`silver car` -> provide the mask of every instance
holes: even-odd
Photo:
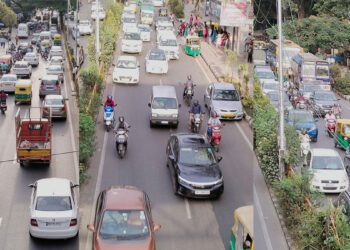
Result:
[[[59,56],[63,57],[63,50],[61,46],[52,46],[50,52],[50,58],[52,58],[54,56]]]
[[[13,69],[13,74],[16,74],[18,78],[19,77],[22,77],[27,76],[25,77],[30,78],[32,74],[32,68],[30,64],[28,62],[24,61],[18,61],[14,64]]]
[[[37,53],[35,52],[30,52],[26,53],[23,59],[28,62],[31,66],[38,66],[39,64],[39,57]]]
[[[59,56],[53,56],[50,60],[49,65],[58,65],[62,66],[64,65],[64,61],[63,57]]]
[[[233,84],[227,83],[213,83],[208,86],[204,95],[204,100],[205,106],[209,109],[209,115],[211,111],[215,111],[220,119],[233,120],[243,120],[243,108],[239,94],[235,88]]]
[[[46,69],[47,76],[48,75],[56,75],[58,76],[60,81],[63,83],[64,79],[64,70],[63,66],[59,65],[49,65]]]
[[[61,86],[59,78],[57,75],[47,75],[42,78],[39,78],[39,80],[41,80],[39,92],[39,96],[40,98],[51,94],[61,94]]]
[[[334,104],[339,104],[339,100],[332,91],[316,91],[314,94],[314,96],[312,98],[314,105],[314,109],[315,115],[319,115],[324,116],[327,112],[331,111]]]
[[[6,92],[15,92],[15,87],[17,80],[17,76],[14,74],[4,74],[1,78],[0,82],[1,90],[4,90]]]
[[[66,120],[67,116],[67,110],[66,99],[61,95],[47,95],[44,100],[43,103],[43,112],[42,117],[49,117],[51,111],[51,117],[54,118],[61,118],[65,120]]]

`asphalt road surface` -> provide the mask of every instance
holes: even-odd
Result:
[[[34,240],[30,238],[29,233],[30,214],[29,207],[31,191],[28,185],[41,178],[56,177],[68,178],[77,184],[78,180],[77,134],[78,122],[77,115],[72,119],[72,114],[77,114],[77,110],[74,99],[71,95],[71,90],[69,78],[65,77],[65,82],[63,86],[63,95],[68,98],[68,116],[67,121],[54,121],[53,124],[52,147],[54,155],[50,167],[34,166],[20,167],[16,160],[16,146],[15,123],[14,118],[17,111],[20,107],[22,114],[29,113],[29,105],[14,105],[14,96],[10,95],[7,101],[8,109],[5,115],[1,115],[0,120],[0,139],[1,143],[0,158],[0,195],[1,199],[0,206],[0,250],[24,250],[28,249],[33,250],[55,249],[60,250],[65,249],[69,250],[78,249],[79,240],[77,239],[51,241],[47,240]],[[33,90],[32,107],[40,107],[42,102],[39,98],[39,89],[40,83],[38,79],[45,75],[45,69],[48,62],[41,60],[38,68],[33,68],[33,73],[31,78],[33,85]],[[32,112],[38,113],[38,110]]]

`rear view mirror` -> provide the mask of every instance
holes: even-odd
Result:
[[[220,162],[221,161],[223,157],[221,156],[217,156],[217,161]]]
[[[178,107],[181,108],[181,104],[178,104]]]
[[[148,107],[151,107],[151,103],[148,103]]]
[[[28,187],[33,188],[35,187],[35,184],[29,184]]]

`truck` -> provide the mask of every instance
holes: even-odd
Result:
[[[52,131],[51,116],[48,118],[41,118],[41,109],[39,117],[32,117],[31,114],[31,107],[29,110],[29,116],[21,116],[21,111],[19,108],[15,117],[16,139],[16,146],[17,160],[21,167],[32,164],[37,163],[43,164],[49,166],[51,162],[52,152],[52,137],[51,139]]]

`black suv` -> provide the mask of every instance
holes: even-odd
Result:
[[[167,159],[167,167],[169,167],[172,183],[174,193],[193,198],[204,198],[219,197],[223,192],[224,188],[223,177],[218,163],[221,161],[222,157],[218,156],[215,156],[214,151],[210,144],[203,135],[187,133],[178,133],[170,136],[166,149]]]

